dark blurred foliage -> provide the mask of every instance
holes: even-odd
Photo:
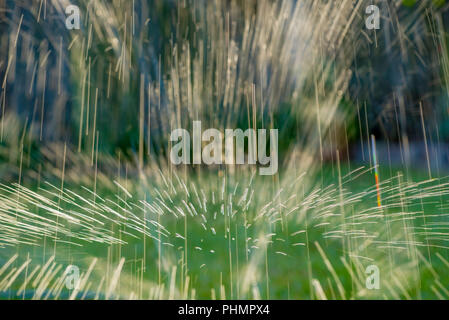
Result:
[[[404,136],[411,140],[423,140],[420,106],[422,103],[425,125],[429,135],[436,139],[438,137],[443,141],[449,140],[449,135],[447,99],[448,95],[447,70],[447,30],[449,21],[448,6],[444,1],[403,1],[404,5],[398,6],[393,2],[385,1],[381,7],[382,12],[381,29],[377,32],[373,43],[361,42],[354,57],[354,67],[355,73],[350,86],[349,93],[352,101],[357,104],[363,127],[365,119],[365,108],[370,131],[380,139],[399,140]],[[356,137],[361,136],[356,131]]]
[[[200,54],[201,46],[207,47],[210,43],[200,41],[208,31],[196,28],[196,15],[206,14],[202,9],[188,8],[185,1],[119,1],[105,2],[104,6],[115,6],[117,17],[97,17],[90,26],[82,19],[82,30],[70,31],[65,28],[64,7],[69,1],[35,1],[30,7],[30,1],[0,0],[0,79],[4,85],[2,91],[3,111],[16,113],[34,136],[43,141],[64,141],[78,146],[81,131],[83,149],[88,150],[94,145],[95,135],[88,133],[94,123],[101,135],[101,148],[111,152],[119,150],[131,157],[139,147],[139,98],[142,79],[145,87],[150,86],[153,95],[148,100],[154,108],[151,128],[145,127],[145,136],[151,134],[151,145],[145,144],[144,148],[165,155],[166,132],[172,124],[166,121],[173,111],[167,107],[171,94],[166,86],[178,61],[177,56],[189,39],[192,56]],[[429,0],[416,2],[374,1],[382,10],[381,29],[374,31],[365,30],[360,24],[360,32],[352,32],[353,73],[348,90],[342,95],[341,106],[348,116],[332,127],[335,137],[347,135],[350,143],[363,138],[367,130],[381,139],[398,140],[402,136],[418,140],[422,139],[421,119],[419,108],[421,101],[429,134],[444,140],[449,139],[448,109],[449,69],[446,29],[449,22],[448,5],[441,2],[435,3]],[[300,129],[303,119],[302,110],[294,107],[301,99],[279,99],[281,105],[269,114],[264,112],[257,122],[259,127],[269,124],[282,128],[280,134],[280,150],[286,150],[304,134]],[[134,4],[136,28],[132,39],[126,38],[125,21],[116,24],[117,28],[108,28],[101,20],[118,18],[121,4],[126,9]],[[97,38],[82,44],[81,50],[73,48],[67,55],[60,49],[70,47],[72,41],[77,42],[69,33],[94,34]],[[235,111],[233,122],[243,128],[248,128],[247,100],[241,99],[241,109]],[[110,37],[134,43],[132,51],[124,52],[110,44]],[[218,118],[227,120],[229,109],[222,114],[212,113],[201,115],[205,121],[212,124]],[[241,6],[252,7],[243,1],[227,2],[221,5],[235,12]],[[83,123],[90,127],[80,129],[80,105],[92,111]],[[88,1],[75,1],[88,16],[96,14]],[[358,117],[367,121],[369,128],[359,128]],[[97,117],[91,116],[98,90]],[[126,63],[135,66],[129,73],[120,73],[120,68],[130,67]],[[241,31],[244,26],[235,18],[235,30]],[[208,62],[210,68],[217,68],[217,60]],[[82,90],[90,90],[86,101],[78,101],[87,94]],[[220,106],[224,101],[212,100],[211,104]],[[246,13],[257,10],[255,3],[253,8],[246,8]],[[188,117],[180,114],[181,122],[185,123]],[[20,38],[15,41],[20,24]],[[201,6],[203,2],[197,1],[195,5]],[[87,87],[82,82],[90,80]]]

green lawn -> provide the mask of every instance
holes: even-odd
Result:
[[[402,171],[380,167],[382,208],[377,208],[374,171],[351,164],[352,173],[344,162],[341,167],[341,186],[336,165],[303,173],[288,169],[273,177],[252,175],[249,168],[238,168],[234,173],[228,170],[166,171],[162,174],[152,167],[140,172],[124,165],[115,177],[92,167],[81,165],[75,160],[64,169],[64,184],[61,184],[62,171],[43,168],[40,179],[32,179],[36,172],[23,170],[21,188],[10,181],[1,187],[2,219],[6,222],[1,229],[0,267],[17,253],[18,257],[0,274],[2,297],[15,298],[47,297],[69,297],[73,292],[65,287],[64,269],[71,264],[78,266],[81,274],[81,289],[72,296],[79,298],[238,298],[306,299],[327,298],[339,299],[392,298],[447,298],[447,270],[449,257],[446,250],[448,220],[445,213],[448,189],[444,180],[425,181],[426,175],[418,171],[409,172],[408,177]],[[378,266],[380,273],[380,290],[367,290],[365,269],[370,265]],[[26,294],[16,295],[29,276]],[[83,278],[93,262],[88,278]],[[11,281],[22,265],[22,271]],[[29,256],[29,265],[23,266]]]

